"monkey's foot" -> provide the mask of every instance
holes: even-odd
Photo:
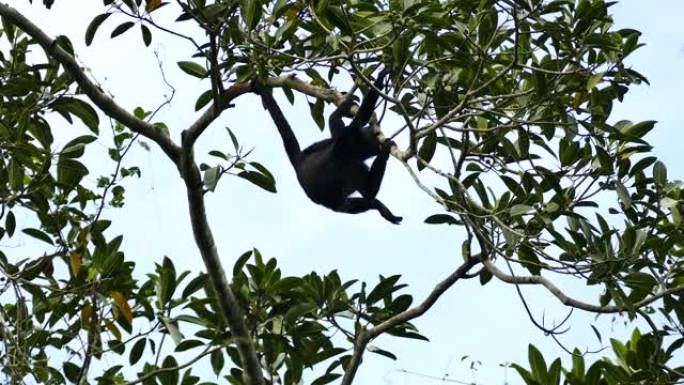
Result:
[[[391,223],[396,225],[400,224],[403,219],[403,217],[400,217],[392,215],[382,215],[385,219]]]

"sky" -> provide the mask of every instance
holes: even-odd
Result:
[[[198,155],[214,149],[226,151],[232,148],[224,127],[231,127],[246,148],[254,148],[251,159],[265,164],[276,177],[278,194],[271,194],[237,178],[224,178],[215,193],[206,195],[208,213],[221,258],[228,272],[241,253],[256,246],[267,257],[276,257],[285,275],[303,275],[313,270],[323,274],[337,268],[343,280],[356,278],[376,284],[378,275],[400,274],[416,304],[442,279],[460,263],[461,228],[425,225],[423,219],[442,210],[412,182],[404,167],[391,158],[379,197],[395,214],[405,217],[400,227],[389,224],[374,211],[354,216],[335,213],[310,202],[300,189],[272,123],[254,96],[246,95],[218,119],[200,140]],[[547,362],[559,356],[568,366],[571,358],[530,322],[513,286],[494,281],[483,287],[475,280],[459,282],[424,316],[414,322],[431,343],[382,337],[372,343],[397,354],[397,362],[368,353],[357,375],[357,383],[409,385],[431,383],[429,379],[402,372],[406,371],[481,384],[523,384],[515,372],[501,365],[509,361],[527,365],[527,345],[532,342],[547,356]],[[51,35],[67,35],[74,44],[79,60],[118,102],[130,110],[139,105],[152,110],[169,92],[160,76],[154,51],[161,57],[166,77],[177,91],[171,106],[160,112],[159,119],[166,122],[174,139],[198,116],[193,107],[197,98],[207,87],[182,73],[174,63],[190,56],[193,47],[155,32],[151,48],[144,48],[137,27],[111,42],[108,35],[116,24],[112,16],[101,28],[90,48],[84,45],[84,30],[94,15],[102,12],[101,2],[56,1],[52,11],[45,11],[38,0],[32,6],[25,0],[9,1]],[[676,167],[684,160],[679,135],[682,91],[684,84],[684,29],[679,28],[684,5],[680,0],[649,2],[626,0],[612,7],[616,27],[641,30],[646,45],[631,56],[627,62],[650,79],[651,85],[635,86],[622,103],[615,105],[611,120],[658,120],[657,128],[647,137],[669,169],[671,179],[684,179],[683,171]],[[148,271],[166,255],[173,259],[178,269],[199,270],[201,263],[190,231],[184,186],[176,170],[154,145],[149,153],[141,147],[132,152],[127,162],[142,168],[142,178],[127,183],[126,207],[105,212],[114,222],[109,235],[123,234],[127,259],[135,260],[141,272]],[[624,326],[625,319],[574,311],[570,321],[571,330],[559,338],[566,347],[593,350],[602,348],[588,324],[596,324],[605,334],[624,339],[631,333],[632,325]],[[305,99],[298,96],[295,106],[282,105],[303,146],[324,137],[310,118]],[[546,291],[525,286],[524,292],[535,316],[550,323],[563,319],[568,312]],[[104,140],[86,155],[95,168],[112,166],[99,160],[108,143]],[[595,301],[595,292],[563,281],[561,285],[583,299]],[[79,130],[55,119],[63,144]],[[586,357],[590,362],[601,354]],[[99,174],[111,171],[104,167]]]

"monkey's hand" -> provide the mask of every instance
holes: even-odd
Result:
[[[344,94],[343,92],[344,98],[342,102],[338,107],[338,109],[342,115],[347,116],[351,115],[351,110],[352,106],[354,106],[359,99],[356,95],[352,94],[349,94],[345,92]]]
[[[397,147],[396,143],[392,140],[391,139],[387,139],[381,143],[380,151],[383,153],[390,153],[392,148],[395,147]]]
[[[266,92],[268,92],[267,87],[257,79],[253,79],[250,83],[250,87],[252,92],[258,95],[262,95]]]

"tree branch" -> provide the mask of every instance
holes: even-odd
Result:
[[[247,385],[261,385],[265,383],[255,348],[245,322],[240,306],[231,289],[221,262],[206,215],[203,186],[200,171],[194,160],[192,142],[188,137],[189,129],[183,132],[183,147],[181,165],[182,173],[186,186],[191,222],[194,238],[201,255],[215,295],[224,318],[236,343],[243,370],[243,383]]]
[[[58,43],[15,9],[4,3],[0,3],[0,13],[6,20],[15,25],[31,37],[42,47],[46,54],[58,61],[73,78],[89,99],[107,115],[120,122],[131,130],[140,134],[155,142],[174,163],[178,164],[181,150],[172,140],[151,124],[138,119],[116,103],[113,99],[100,90],[98,86],[89,79],[71,54],[60,47]]]
[[[367,331],[363,331],[357,336],[352,357],[341,382],[341,385],[351,385],[358,368],[361,362],[363,354],[367,345],[370,341],[394,327],[419,317],[429,310],[444,293],[457,281],[465,276],[471,268],[478,264],[482,260],[477,256],[470,256],[467,261],[460,266],[445,279],[437,284],[429,295],[418,305],[410,309],[404,311],[388,319]]]
[[[529,284],[536,285],[542,285],[563,303],[564,305],[595,313],[614,313],[626,311],[632,311],[648,305],[667,295],[684,292],[684,285],[676,286],[662,291],[628,306],[622,306],[612,305],[600,306],[587,303],[568,296],[548,278],[541,276],[519,276],[509,275],[500,270],[496,267],[491,259],[484,259],[483,262],[486,268],[495,276],[502,281],[510,284],[523,285]]]
[[[184,140],[187,145],[192,146],[210,124],[226,109],[232,106],[232,101],[244,94],[252,91],[250,83],[239,83],[231,86],[220,95],[218,105],[214,101],[205,111],[186,131]],[[293,76],[279,76],[265,80],[264,85],[271,87],[286,87],[297,91],[303,94],[330,102],[338,106],[344,101],[345,95],[335,90],[312,85]],[[401,151],[394,146],[392,153],[400,159]],[[384,134],[378,131],[376,134],[381,142],[384,138]],[[355,114],[359,106],[353,106],[350,113]]]
[[[217,102],[216,99],[195,122],[188,128],[184,134],[184,147],[188,146],[192,147],[197,140],[208,126],[226,109],[232,106],[231,103],[234,99],[244,94],[252,91],[250,83],[239,83],[233,85],[219,95]],[[339,105],[343,96],[335,91],[311,85],[307,83],[290,76],[282,76],[274,78],[268,79],[265,84],[272,87],[281,87],[285,86],[299,91],[305,94],[328,101],[332,101]]]
[[[184,147],[188,146],[192,147],[198,138],[211,123],[226,109],[232,106],[231,102],[239,96],[251,91],[250,83],[240,83],[238,84],[234,84],[218,96],[218,101],[215,100],[212,104],[184,133]]]
[[[175,367],[161,368],[154,370],[143,375],[134,381],[128,382],[124,385],[135,385],[162,374],[175,371],[179,371],[192,365],[199,360],[207,355],[211,354],[221,349],[223,347],[219,346],[214,348],[207,347],[204,351],[193,358],[189,361],[181,365]]]

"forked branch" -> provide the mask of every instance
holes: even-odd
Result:
[[[352,357],[346,369],[340,385],[351,385],[361,361],[367,345],[373,339],[386,332],[392,328],[401,324],[412,320],[421,316],[431,308],[442,295],[460,279],[466,277],[469,270],[481,262],[478,256],[472,256],[445,279],[437,284],[429,295],[418,305],[412,308],[406,310],[388,319],[376,326],[368,330],[360,332],[357,336]]]
[[[667,295],[678,293],[684,293],[684,285],[674,287],[660,291],[639,301],[628,306],[623,306],[611,305],[601,306],[595,305],[581,301],[567,295],[548,278],[541,276],[516,276],[507,274],[496,267],[491,259],[484,259],[483,263],[489,272],[502,281],[510,284],[521,285],[542,285],[565,305],[575,308],[596,313],[615,313],[627,311],[631,311],[642,308],[658,300]]]
[[[73,78],[89,99],[107,115],[121,123],[133,131],[138,133],[155,142],[176,165],[180,159],[180,148],[167,136],[151,124],[137,118],[120,106],[110,97],[99,89],[97,85],[90,80],[71,54],[65,50],[53,39],[15,9],[4,3],[0,3],[0,15],[6,20],[21,29],[38,43],[48,55],[58,61]]]

